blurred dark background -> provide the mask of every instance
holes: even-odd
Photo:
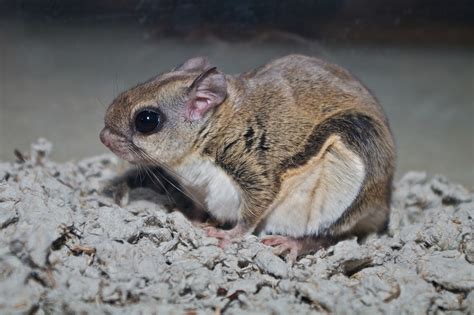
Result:
[[[24,1],[0,0],[0,160],[12,160],[14,147],[27,152],[30,142],[41,136],[49,138],[55,145],[54,158],[61,160],[78,159],[106,151],[97,139],[105,109],[117,93],[173,66],[192,56],[204,55],[226,72],[235,73],[250,69],[271,59],[290,53],[313,55],[342,65],[359,77],[377,96],[389,116],[398,145],[398,175],[412,169],[444,174],[470,187],[474,187],[474,1],[394,0],[249,1],[142,0],[138,1],[114,0],[32,0]]]
[[[226,0],[210,0],[206,1],[188,0],[142,0],[138,1],[116,0],[0,0],[0,11],[3,17],[10,16],[54,22],[79,21],[97,23],[119,20],[141,25],[149,29],[153,34],[161,36],[199,36],[212,34],[224,39],[238,39],[261,34],[265,32],[279,32],[295,34],[305,37],[325,41],[355,41],[416,44],[429,43],[474,44],[474,3],[469,0],[442,1],[432,0],[312,0],[277,1],[271,0],[242,0],[238,1]]]

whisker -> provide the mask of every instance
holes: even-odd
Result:
[[[115,72],[115,75],[113,87],[113,95],[116,95],[118,92],[118,74],[119,73]]]
[[[186,196],[192,200],[192,201],[197,203],[202,206],[202,205],[193,194],[183,187],[182,188],[178,186],[165,176],[162,178],[167,182],[174,188],[179,191]],[[175,173],[171,170],[162,164],[160,166],[164,168],[167,172],[171,174],[171,175],[179,178],[178,174]],[[154,160],[152,163],[156,163]]]
[[[174,202],[174,198],[172,197],[170,193],[166,188],[166,187],[157,175],[150,169],[145,165],[143,165],[143,167],[145,171],[148,175],[153,183],[156,184],[158,183],[163,189],[164,190],[169,202],[172,203]],[[156,182],[154,180],[155,178]]]
[[[150,155],[139,148],[132,144],[134,147],[134,151],[137,153],[145,160],[149,163],[160,166],[167,172],[171,175],[181,180],[185,185],[188,181],[164,164],[152,157]],[[162,178],[167,181],[174,188],[179,191],[184,195],[189,198],[195,203],[204,208],[204,206],[189,190],[184,187],[180,188],[165,176]]]
[[[137,164],[137,169],[138,171],[136,175],[136,179],[138,177],[140,181],[140,182],[144,182],[143,181],[146,176],[144,169],[143,169],[141,164]],[[140,156],[137,151],[133,148],[133,146],[128,145],[128,148],[135,156],[140,157]]]
[[[105,109],[107,109],[107,106],[101,101],[100,100],[98,97],[95,97],[96,101]]]
[[[143,183],[142,170],[140,166],[141,165],[136,165],[135,181],[141,183]]]
[[[143,164],[138,164],[136,165],[140,168],[141,167],[144,171],[150,178],[153,184],[161,186],[165,192],[166,195],[170,203],[176,202],[175,201],[171,194],[163,183],[162,181],[147,165]],[[130,149],[136,156],[141,157],[140,151],[131,146],[130,145]],[[165,179],[169,182],[169,181],[166,177],[162,177]],[[177,187],[175,186],[171,183],[175,188]],[[190,198],[193,200],[192,198],[188,196]],[[156,182],[154,180],[155,178]]]

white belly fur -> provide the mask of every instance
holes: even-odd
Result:
[[[317,235],[336,221],[347,209],[353,202],[359,193],[365,177],[365,167],[361,158],[348,149],[340,140],[336,139],[324,154],[316,156],[305,165],[303,170],[299,170],[296,175],[289,176],[283,183],[281,191],[275,202],[270,208],[267,216],[261,226],[261,234],[278,234],[299,237],[310,235]]]
[[[240,215],[241,194],[239,189],[235,182],[221,169],[209,160],[194,156],[188,158],[176,168],[176,172],[186,180],[185,184],[203,196],[203,202],[210,214],[220,221],[233,223],[237,221]]]

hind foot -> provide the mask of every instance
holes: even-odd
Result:
[[[291,264],[295,263],[298,257],[302,255],[318,251],[319,249],[326,248],[334,243],[325,239],[321,239],[313,237],[308,237],[296,238],[287,236],[277,235],[269,235],[261,238],[261,242],[265,245],[273,247],[273,254],[280,256],[286,254],[286,260]]]
[[[260,242],[265,245],[273,247],[273,253],[279,256],[287,253],[286,258],[287,261],[292,264],[296,261],[302,249],[302,241],[295,238],[277,235],[269,235],[262,238]]]

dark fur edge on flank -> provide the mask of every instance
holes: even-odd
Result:
[[[334,242],[352,235],[343,233],[334,233],[336,229],[350,221],[352,216],[364,208],[365,199],[371,190],[377,190],[387,196],[386,200],[387,204],[382,206],[389,208],[391,197],[391,180],[388,181],[387,187],[378,187],[378,180],[387,176],[393,178],[393,165],[386,165],[384,155],[392,153],[391,149],[383,141],[383,133],[385,128],[375,119],[366,114],[357,112],[342,112],[328,118],[314,128],[302,150],[291,158],[282,162],[280,166],[281,174],[287,169],[295,168],[305,164],[313,157],[318,154],[327,139],[332,135],[339,135],[344,143],[358,154],[364,162],[367,170],[371,170],[366,175],[362,184],[363,188],[357,197],[338,220],[319,235],[325,238],[334,240]],[[384,232],[388,225],[388,216],[382,228],[374,232]]]
[[[327,139],[332,135],[339,135],[347,146],[360,155],[364,162],[372,166],[373,159],[369,158],[369,154],[377,153],[377,144],[373,141],[381,138],[380,131],[382,127],[371,117],[365,114],[356,112],[343,112],[330,117],[315,127],[309,136],[302,150],[290,158],[284,161],[280,165],[280,169],[284,170],[298,167],[303,165],[308,162],[311,158],[317,155]]]

